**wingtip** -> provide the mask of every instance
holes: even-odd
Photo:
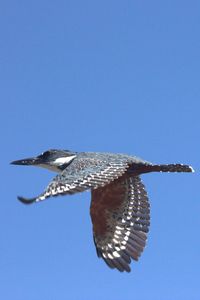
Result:
[[[35,198],[29,199],[19,196],[17,198],[21,203],[26,204],[31,204],[35,202]]]

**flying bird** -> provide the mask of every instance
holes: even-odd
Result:
[[[59,150],[51,149],[35,157],[14,161],[10,164],[19,165],[28,165],[42,167],[58,173],[58,175],[52,180],[43,193],[36,197],[29,199],[22,197],[17,197],[23,204],[29,204],[42,201],[50,197],[78,193],[87,190],[91,190],[92,199],[91,200],[90,213],[93,226],[93,236],[98,257],[102,258],[111,269],[115,268],[122,272],[131,272],[130,266],[131,259],[137,261],[145,247],[150,224],[150,207],[148,198],[145,187],[140,178],[141,174],[152,172],[193,172],[193,168],[189,165],[177,164],[153,164],[137,157],[123,154],[84,152],[74,152],[67,150]]]

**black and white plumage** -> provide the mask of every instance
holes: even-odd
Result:
[[[91,189],[92,197],[90,212],[93,226],[94,241],[97,251],[97,255],[103,258],[109,267],[124,271],[130,272],[130,265],[131,259],[138,260],[145,246],[150,223],[150,206],[145,188],[140,178],[140,174],[152,172],[193,172],[192,167],[180,164],[162,165],[155,165],[136,157],[122,154],[84,152],[78,153],[65,150],[49,150],[36,157],[12,162],[12,164],[23,165],[31,165],[40,166],[58,172],[58,174],[47,187],[43,193],[36,197],[29,199],[18,197],[20,201],[26,204],[42,201],[53,196],[72,194]]]

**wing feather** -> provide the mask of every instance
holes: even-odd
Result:
[[[107,265],[113,268],[117,268],[120,272],[125,271],[130,272],[130,265],[131,259],[137,260],[143,251],[145,246],[150,223],[150,209],[147,194],[139,176],[129,177],[124,174],[121,178],[117,179],[104,187],[101,187],[95,190],[92,190],[92,199],[90,212],[93,225],[94,240],[98,256],[103,258]]]
[[[128,161],[124,160],[123,161],[99,159],[95,158],[80,158],[76,157],[71,164],[52,180],[53,181],[49,184],[44,192],[35,198],[27,199],[23,197],[18,197],[19,200],[24,203],[27,204],[44,200],[52,196],[71,194],[82,192],[89,189],[94,189],[105,186],[125,173],[129,166]]]

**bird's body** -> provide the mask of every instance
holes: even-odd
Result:
[[[54,196],[78,193],[90,189],[92,194],[92,198],[90,211],[93,227],[94,242],[96,247],[98,256],[103,258],[109,267],[116,268],[120,271],[130,271],[130,266],[131,258],[137,261],[145,246],[150,223],[150,206],[145,188],[140,179],[140,174],[156,171],[157,172],[191,172],[194,170],[189,166],[180,164],[162,165],[155,165],[136,157],[123,154],[84,152],[77,153],[65,150],[49,150],[34,158],[25,159],[18,161],[14,161],[13,164],[24,165],[34,165],[43,167],[58,172],[58,174],[47,187],[45,191],[37,197],[30,199],[26,199],[22,197],[17,197],[20,201],[27,204],[44,200],[49,197]]]

